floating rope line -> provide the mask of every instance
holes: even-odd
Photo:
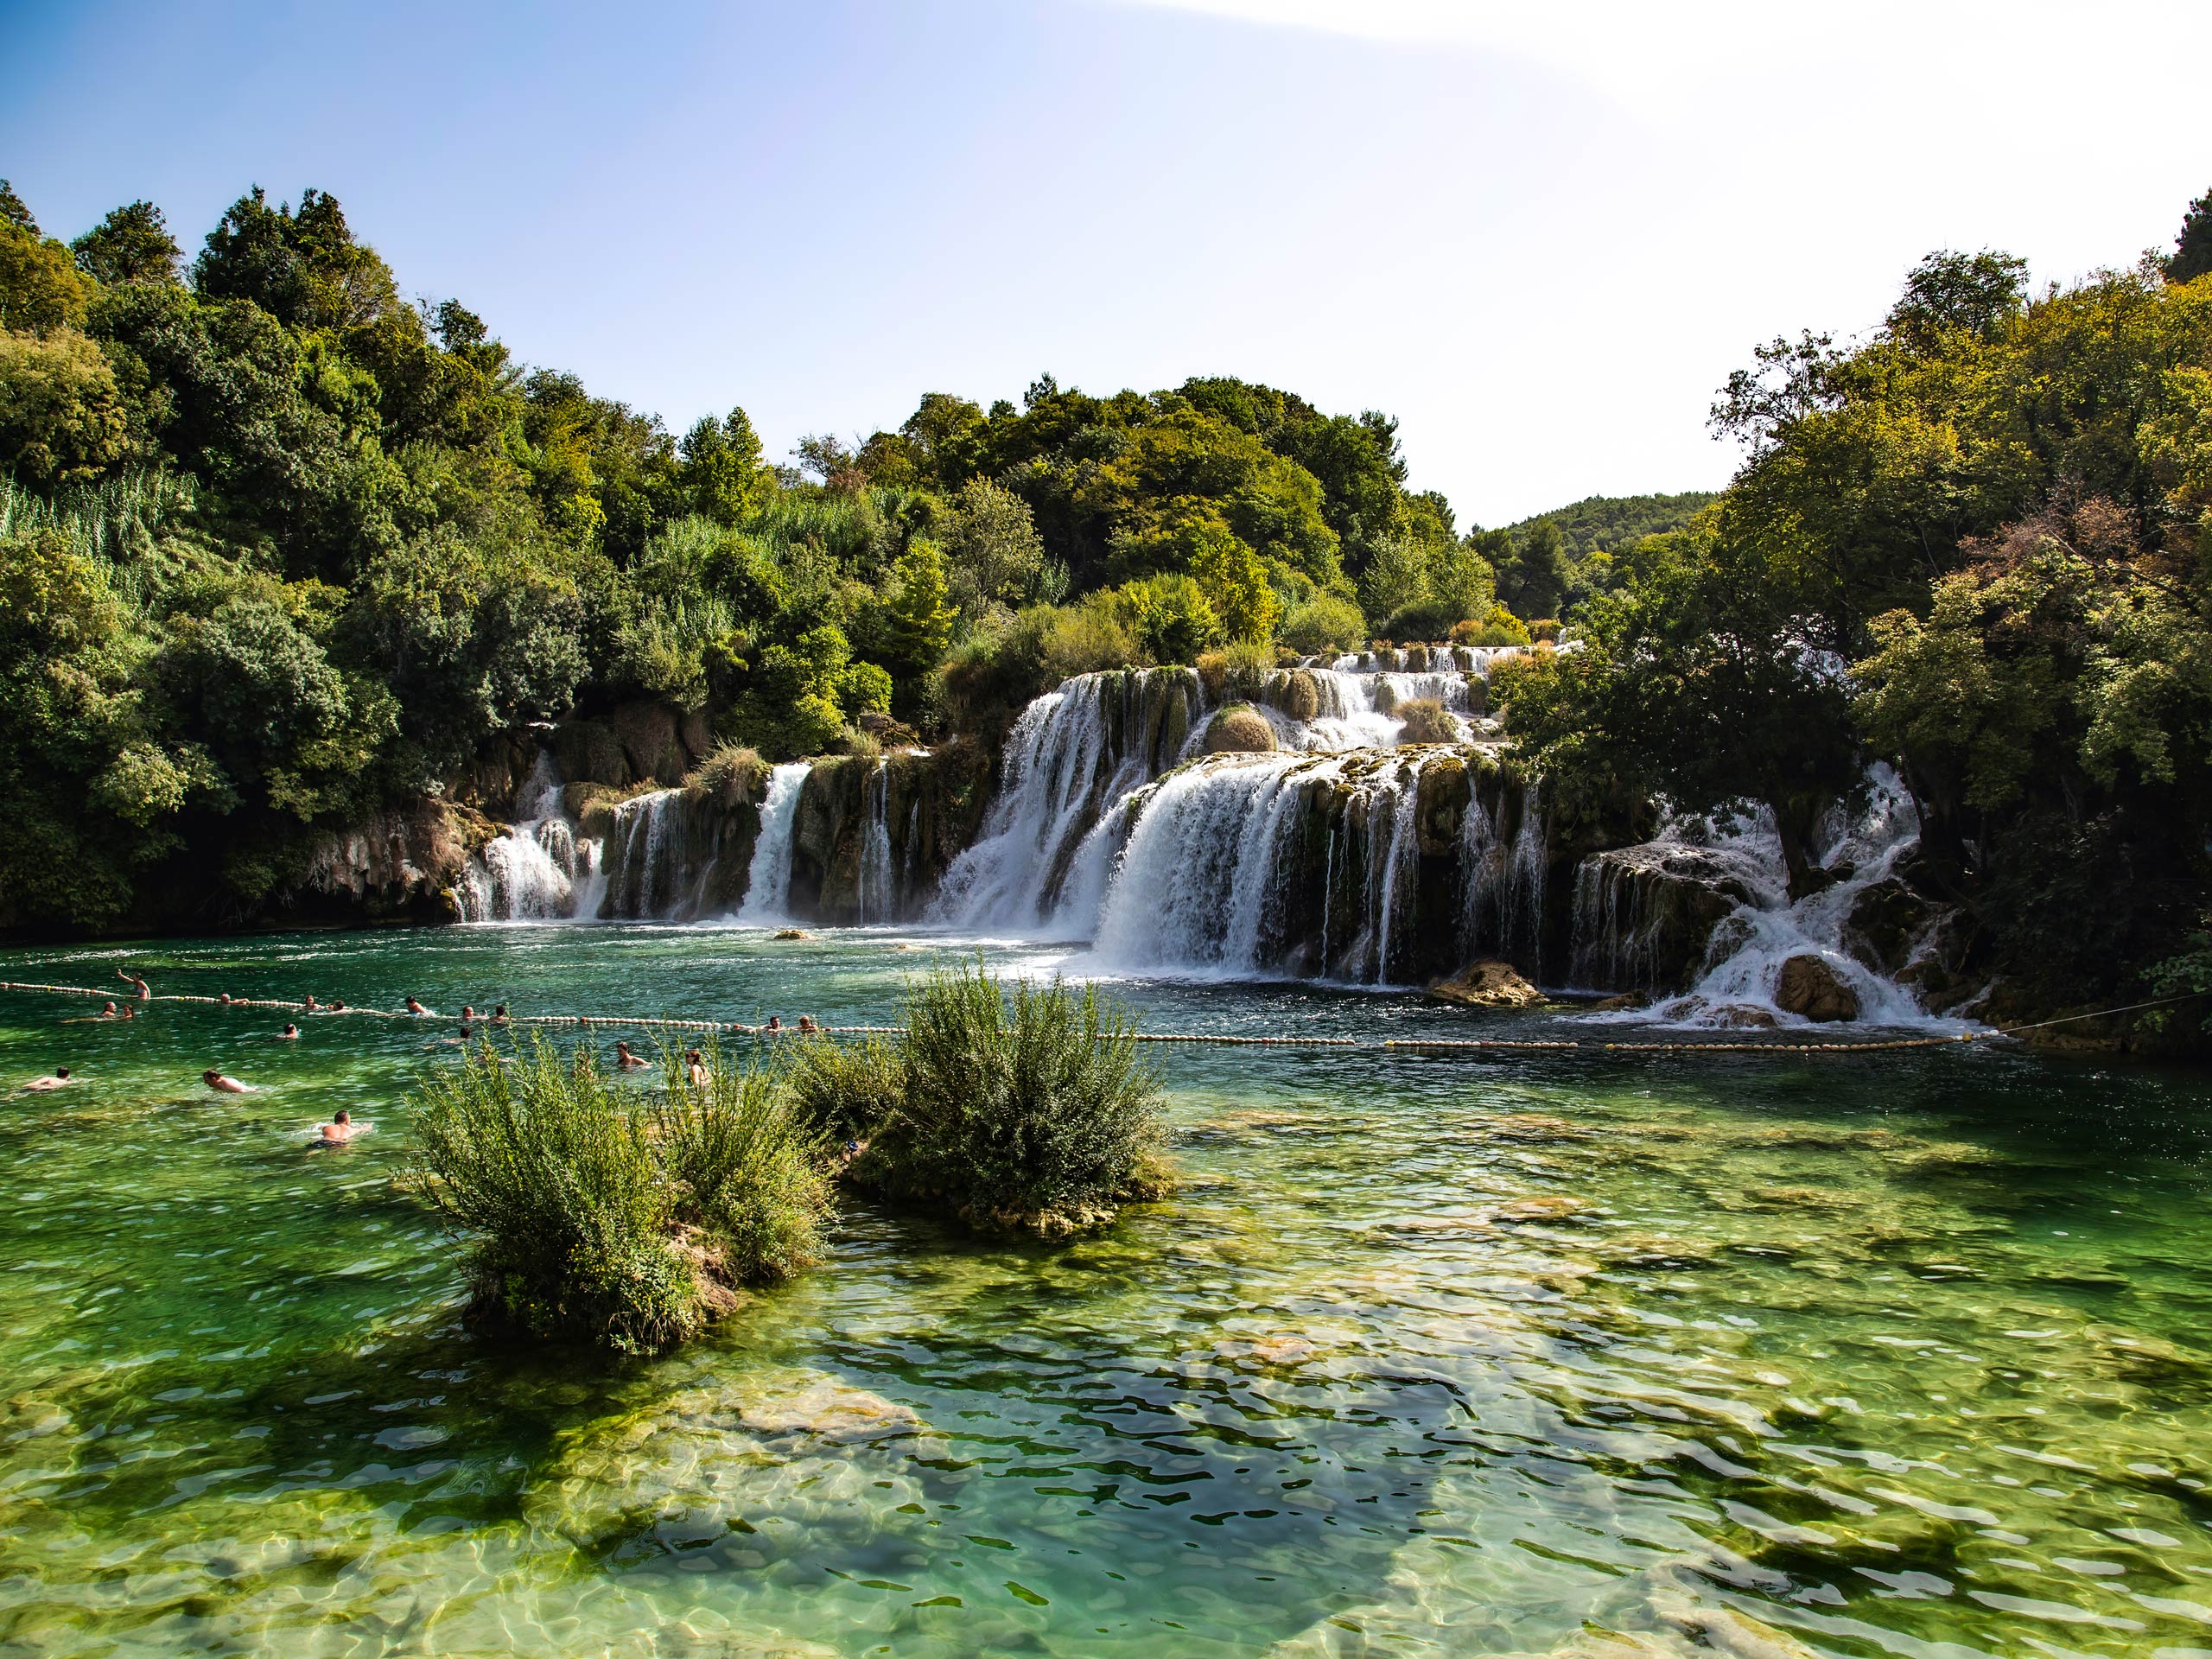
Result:
[[[1131,1033],[1133,1040],[1142,1043],[1423,1052],[1770,1053],[1853,1054],[1950,1046],[2190,1001],[2212,993],[2185,994],[2024,1025],[1925,1037],[1843,1042],[1779,1040],[1598,1041],[1593,1040],[1427,1038],[1264,1037],[1216,1033]],[[810,1035],[866,1037],[901,1034],[902,1026],[754,1026],[739,1022],[620,1015],[518,1014],[499,1019],[479,1014],[474,1022],[488,1027],[502,1024],[557,1029],[638,1028],[770,1038]],[[134,1006],[154,1001],[341,1017],[354,1015],[381,1020],[458,1019],[361,1007],[333,1007],[293,1001],[181,995],[116,995],[103,988],[0,981],[0,992],[38,993],[94,997]]]

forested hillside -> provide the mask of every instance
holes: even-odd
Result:
[[[677,433],[556,370],[517,365],[486,322],[454,299],[420,308],[326,193],[276,204],[257,188],[236,202],[188,260],[152,203],[124,206],[65,245],[10,190],[0,190],[0,777],[15,808],[0,853],[0,925],[111,925],[163,871],[205,895],[209,921],[250,917],[292,883],[316,834],[442,789],[486,741],[531,721],[661,698],[772,758],[865,747],[882,716],[934,732],[959,719],[989,723],[1065,671],[1120,662],[1183,661],[1225,645],[1354,645],[1375,630],[1526,638],[1493,604],[1490,570],[1439,497],[1408,493],[1390,418],[1325,415],[1292,394],[1225,379],[1096,398],[1040,378],[1019,407],[930,394],[901,426],[857,446],[809,438],[789,467],[772,463],[741,407]]]

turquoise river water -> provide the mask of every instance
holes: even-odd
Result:
[[[2040,1061],[1993,1043],[1866,1057],[1512,1058],[1178,1047],[1158,1050],[1184,1188],[1098,1237],[1058,1249],[981,1243],[895,1212],[849,1205],[824,1265],[673,1357],[628,1362],[505,1347],[461,1330],[456,1249],[395,1185],[414,1080],[452,1058],[448,1021],[307,1018],[296,1045],[273,1040],[281,1015],[156,1003],[131,1024],[71,1023],[97,1004],[1,996],[0,1652],[10,1655],[1338,1655],[2127,1656],[2212,1659],[2212,1117],[2202,1075]],[[903,978],[952,943],[884,928],[778,944],[759,931],[613,925],[279,937],[0,952],[0,978],[99,984],[128,962],[164,991],[607,1013],[887,1020]],[[1483,1019],[1408,996],[1299,987],[1128,983],[1148,1029],[1285,1034],[1574,1034],[1570,1015]],[[377,1127],[351,1148],[308,1152],[311,1126],[342,1104]],[[60,1064],[80,1081],[51,1096],[14,1090]],[[263,1090],[220,1097],[196,1081],[212,1065]],[[991,960],[1033,970],[1055,953],[1005,945]]]

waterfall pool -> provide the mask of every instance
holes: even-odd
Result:
[[[865,1204],[845,1209],[826,1264],[671,1357],[620,1362],[501,1346],[461,1330],[454,1249],[393,1186],[415,1077],[452,1059],[453,1020],[303,1019],[295,1044],[273,1013],[155,1003],[131,1023],[77,1023],[97,1002],[1,995],[0,1655],[1155,1655],[1965,1656],[2212,1656],[2212,1123],[2202,1074],[2038,1059],[1989,1045],[1861,1057],[1469,1058],[1192,1046],[1157,1050],[1184,1190],[1065,1249],[985,1244]],[[775,944],[762,929],[607,924],[261,937],[0,951],[0,978],[111,985],[128,964],[162,991],[570,1012],[874,1022],[893,1018],[902,976],[971,948],[1011,969],[1047,968],[1065,952],[883,926]],[[1148,1029],[1276,1035],[1577,1035],[1572,1015],[1475,1016],[1396,992],[1124,982]],[[313,1124],[343,1105],[376,1128],[342,1151],[306,1151]],[[263,1090],[219,1097],[196,1081],[212,1065]],[[59,1065],[79,1080],[54,1095],[13,1092]]]

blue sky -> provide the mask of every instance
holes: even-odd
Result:
[[[1631,5],[1619,0],[1515,10],[1437,0],[930,0],[917,3],[668,6],[0,3],[0,166],[51,233],[70,236],[136,195],[158,201],[188,251],[245,188],[329,189],[416,296],[461,298],[528,362],[565,369],[677,427],[741,403],[779,454],[804,432],[895,426],[926,390],[1015,398],[1040,371],[1099,392],[1226,372],[1297,390],[1328,410],[1397,414],[1415,486],[1445,490],[1466,523],[1502,523],[1587,495],[1718,486],[1734,460],[1703,427],[1711,392],[1759,340],[1809,325],[1849,334],[1878,320],[1906,267],[1934,246],[2003,246],[2059,280],[2170,242],[2189,200],[2212,187],[2212,129],[2203,117],[2212,8],[2113,0],[2106,4]]]

